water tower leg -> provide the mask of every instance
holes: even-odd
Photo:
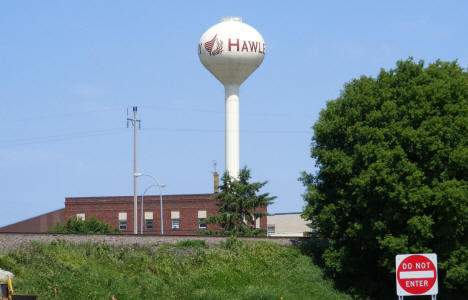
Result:
[[[226,151],[226,169],[231,177],[237,179],[239,174],[239,86],[226,86],[225,89],[226,121],[225,127]]]

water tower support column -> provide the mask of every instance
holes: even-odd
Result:
[[[259,32],[248,24],[243,23],[241,17],[226,17],[219,23],[209,28],[201,37],[198,46],[198,53],[201,63],[224,85],[225,89],[226,121],[225,119],[226,166],[226,170],[232,179],[239,180],[239,87],[261,64],[265,55],[265,43]]]
[[[239,86],[225,86],[226,124],[225,123],[226,153],[226,169],[231,177],[238,180],[239,170]]]

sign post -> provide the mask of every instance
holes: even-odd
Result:
[[[396,255],[396,280],[397,294],[400,300],[402,300],[404,296],[431,295],[433,300],[435,300],[438,293],[437,255],[433,253],[429,254],[412,254]]]

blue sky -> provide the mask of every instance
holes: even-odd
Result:
[[[138,106],[143,129],[138,132],[138,171],[153,175],[168,186],[163,190],[169,194],[207,193],[212,191],[212,161],[217,161],[219,171],[224,171],[224,91],[222,85],[198,62],[197,47],[200,36],[224,16],[240,16],[263,35],[268,50],[263,63],[240,88],[240,161],[252,170],[253,181],[269,181],[264,190],[278,197],[269,212],[301,211],[304,204],[301,195],[305,189],[297,179],[302,171],[314,172],[314,162],[309,156],[312,126],[328,101],[337,98],[345,83],[362,75],[376,76],[381,68],[391,69],[397,60],[413,57],[430,63],[437,59],[458,61],[465,69],[468,64],[467,1],[278,1],[1,1],[0,6],[0,113],[1,121],[0,150],[1,226],[64,207],[64,197],[120,195],[132,195],[132,130],[126,128],[126,107]],[[139,181],[140,192],[152,182],[142,177]]]

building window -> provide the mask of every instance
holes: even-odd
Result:
[[[122,231],[126,231],[127,229],[127,221],[125,220],[119,220],[119,229]]]
[[[85,218],[85,213],[77,213],[76,215],[76,219],[83,220],[84,222]]]
[[[261,227],[260,218],[257,218],[255,221],[255,228],[260,228]]]
[[[180,212],[178,211],[171,211],[172,229],[179,229],[180,227]]]
[[[180,212],[178,211],[171,211],[171,219],[180,219]]]
[[[206,223],[204,223],[205,219],[206,218],[200,218],[199,220],[198,218],[199,228],[200,229],[206,229],[207,227]]]
[[[275,233],[275,225],[268,225],[267,228],[267,233],[270,234]]]
[[[205,210],[198,210],[198,219],[199,229],[206,229],[207,227],[207,225],[202,223],[207,217],[207,211]]]
[[[118,213],[119,225],[119,229],[123,231],[126,231],[127,229],[127,213],[125,212],[120,212]]]
[[[145,219],[145,229],[152,229],[153,227],[153,219]]]
[[[172,229],[176,229],[175,230],[180,228],[180,220],[178,219],[172,219]]]
[[[153,227],[153,212],[145,212],[144,216],[145,220],[145,229],[152,229]]]

